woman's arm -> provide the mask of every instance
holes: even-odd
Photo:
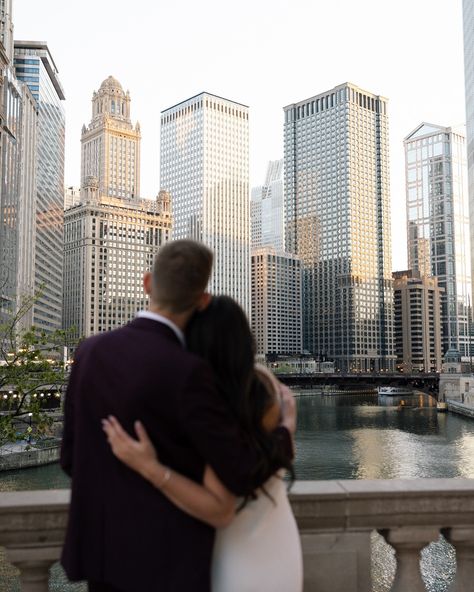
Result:
[[[106,433],[114,455],[130,468],[137,472],[165,495],[175,505],[183,511],[196,518],[216,528],[221,528],[229,525],[235,515],[236,501],[235,496],[227,490],[219,480],[210,466],[206,466],[205,470],[203,486],[161,464],[157,457],[155,449],[143,425],[139,422],[134,423],[138,441],[129,436],[115,417],[111,416],[103,422],[103,428]]]

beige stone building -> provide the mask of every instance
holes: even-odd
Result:
[[[426,372],[435,371],[441,371],[442,361],[442,350],[441,295],[444,290],[438,286],[437,278],[428,276],[422,276],[419,271],[407,270],[393,273],[394,285],[394,324],[395,350],[397,358],[397,368],[408,373],[420,371]]]
[[[88,126],[83,125],[81,140],[81,188],[89,177],[97,177],[99,184],[99,194],[122,198],[134,198],[140,196],[140,126],[138,122],[133,126],[130,117],[130,96],[129,91],[124,91],[120,83],[110,75],[101,85],[98,91],[93,93],[92,104],[92,119]]]
[[[169,193],[160,192],[156,200],[142,199],[125,200],[99,194],[97,180],[91,177],[81,191],[81,203],[65,211],[65,265],[64,288],[64,328],[74,328],[75,337],[85,337],[116,328],[131,320],[139,310],[146,308],[147,300],[142,285],[143,272],[150,269],[160,246],[170,239],[172,222]]]
[[[287,354],[294,355],[302,354],[302,281],[301,262],[300,257],[276,250],[272,247],[261,247],[252,251],[251,258],[251,284],[252,306],[251,323],[257,347],[257,355],[262,356]]]

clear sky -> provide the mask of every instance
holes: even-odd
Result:
[[[403,269],[406,265],[404,161],[403,138],[422,121],[455,127],[465,122],[461,0],[241,0],[232,3],[225,0],[177,0],[171,1],[127,0],[13,0],[14,38],[47,41],[58,68],[67,99],[66,185],[78,185],[80,172],[80,136],[82,124],[90,121],[92,93],[109,74],[114,75],[131,94],[132,121],[140,120],[142,135],[141,194],[153,198],[159,190],[159,118],[161,110],[205,90],[249,105],[251,110],[251,186],[263,183],[267,161],[283,156],[283,106],[312,96],[347,81],[389,98],[391,158],[393,269]]]

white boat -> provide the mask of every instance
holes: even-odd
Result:
[[[409,396],[413,395],[413,390],[408,387],[400,387],[380,386],[377,390],[379,396]]]

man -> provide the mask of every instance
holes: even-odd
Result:
[[[150,310],[139,314],[135,320],[120,329],[92,337],[81,344],[77,351],[66,396],[65,425],[61,461],[63,469],[72,476],[72,493],[70,515],[62,563],[70,580],[88,580],[90,592],[209,592],[210,564],[214,533],[213,529],[179,510],[145,480],[114,458],[102,430],[101,420],[111,414],[116,416],[129,433],[133,433],[133,420],[142,420],[163,463],[198,482],[202,481],[205,463],[209,463],[229,490],[238,496],[248,489],[257,453],[247,445],[230,413],[216,391],[210,369],[204,361],[186,351],[183,331],[192,314],[206,306],[210,297],[205,291],[212,267],[212,252],[202,244],[186,240],[172,242],[162,248],[155,261],[152,273],[144,275],[144,287],[150,298]],[[284,425],[273,434],[279,445],[291,453],[289,430]],[[294,421],[294,407],[290,399],[285,421],[290,428]],[[260,485],[269,475],[262,476]]]

